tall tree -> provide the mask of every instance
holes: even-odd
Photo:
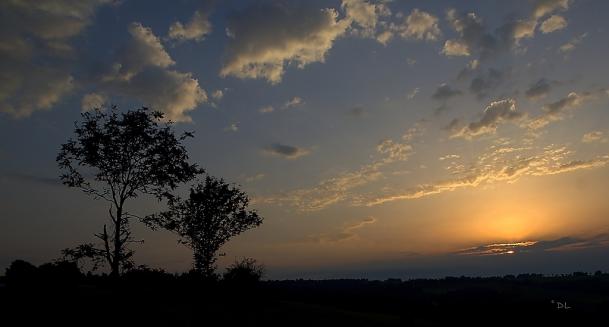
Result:
[[[154,214],[146,217],[145,222],[153,228],[159,226],[176,233],[181,237],[179,241],[193,249],[194,261],[194,271],[207,278],[215,277],[215,264],[220,248],[231,238],[251,228],[258,227],[264,219],[254,210],[248,210],[249,200],[246,194],[233,185],[227,183],[223,180],[207,175],[205,180],[191,187],[188,198],[170,197],[168,202],[169,210],[158,214]]]
[[[86,244],[63,252],[68,255],[93,258],[95,263],[106,263],[110,266],[112,275],[116,276],[132,263],[131,258],[133,253],[128,244],[134,241],[129,226],[130,220],[136,216],[125,210],[126,201],[146,193],[160,199],[181,184],[191,180],[204,171],[193,164],[188,163],[188,152],[182,143],[187,137],[192,137],[192,133],[185,133],[176,137],[171,121],[165,121],[162,113],[145,108],[120,113],[114,105],[109,111],[96,110],[82,114],[82,122],[75,124],[74,137],[63,144],[57,158],[57,162],[62,173],[61,179],[66,186],[78,188],[97,199],[102,199],[109,203],[110,230],[104,225],[102,232],[96,235],[102,242],[102,247]]]

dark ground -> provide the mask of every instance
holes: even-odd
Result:
[[[352,280],[324,280],[266,281],[255,283],[203,283],[184,276],[179,277],[157,272],[126,275],[118,283],[106,277],[86,276],[67,278],[54,276],[32,280],[9,280],[5,277],[0,284],[0,326],[286,326],[503,326],[609,326],[609,274],[586,274],[582,273],[553,277],[534,275],[509,276],[493,278],[447,278],[438,280],[384,281]]]

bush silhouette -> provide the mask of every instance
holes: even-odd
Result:
[[[246,286],[247,285],[252,285],[260,281],[260,280],[264,274],[264,267],[256,262],[256,260],[252,258],[245,258],[239,261],[236,261],[226,269],[226,271],[223,275],[223,280],[229,284]]]

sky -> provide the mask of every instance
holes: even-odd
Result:
[[[106,220],[107,205],[61,184],[55,158],[83,111],[115,104],[124,110],[147,106],[164,112],[178,131],[195,131],[195,138],[186,142],[192,160],[212,174],[242,186],[265,223],[236,237],[222,249],[221,267],[243,257],[253,257],[266,266],[267,278],[401,278],[532,273],[552,274],[609,269],[609,203],[606,198],[609,169],[609,44],[609,2],[598,0],[438,1],[393,0],[279,1],[8,0],[0,2],[0,270],[19,258],[39,264],[59,257],[60,249],[91,241]],[[133,233],[145,243],[134,245],[136,262],[178,273],[192,267],[191,253],[169,232],[151,231],[136,223]],[[147,214],[163,208],[163,204],[145,196],[127,204],[130,211]]]

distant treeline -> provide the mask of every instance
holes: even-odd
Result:
[[[15,261],[0,282],[0,308],[6,313],[5,318],[18,321],[21,325],[47,325],[59,323],[63,326],[198,326],[215,325],[238,326],[427,326],[481,325],[488,326],[561,326],[565,325],[576,326],[606,325],[609,308],[609,273],[600,272],[590,273],[582,272],[553,276],[534,274],[509,275],[498,277],[448,277],[440,279],[416,279],[412,280],[390,279],[382,281],[359,279],[261,281],[254,261],[234,263],[219,279],[209,280],[192,273],[172,274],[160,270],[140,267],[126,271],[119,279],[103,274],[81,273],[75,264],[68,262],[57,262],[35,266],[23,261]],[[108,324],[106,312],[113,309],[112,300],[118,297],[124,299],[120,304],[120,312],[112,315],[118,322]]]

